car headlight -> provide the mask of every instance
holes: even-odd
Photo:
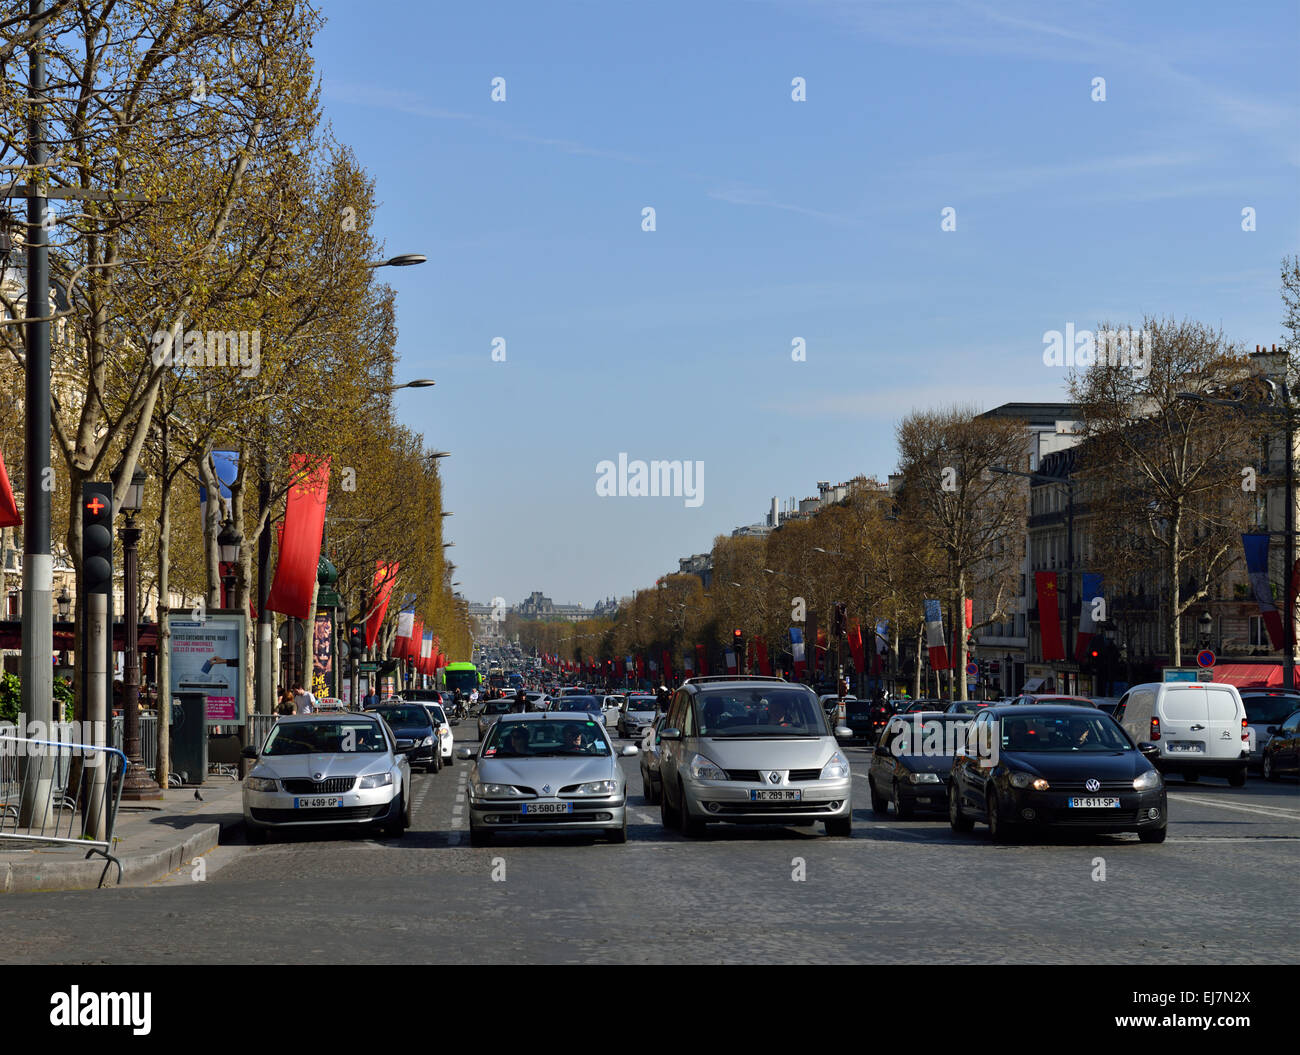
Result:
[[[1030,788],[1037,791],[1044,791],[1050,788],[1049,782],[1043,778],[1024,772],[1017,771],[1010,774],[1009,781],[1012,787],[1021,789]]]
[[[395,782],[391,772],[386,772],[362,777],[358,786],[361,789],[371,789],[391,785]]]
[[[727,779],[727,774],[723,769],[706,757],[696,753],[689,761],[688,770],[693,778],[699,780],[709,780],[722,781]]]
[[[848,763],[839,752],[835,752],[823,767],[819,779],[825,780],[832,779],[843,779],[849,777],[850,771]]]
[[[939,774],[932,772],[915,772],[908,775],[910,782],[914,784],[927,783],[942,783]]]
[[[1142,774],[1133,780],[1133,786],[1135,790],[1146,790],[1159,787],[1162,783],[1162,779],[1160,773],[1153,769],[1147,772]]]
[[[523,797],[523,793],[513,786],[501,784],[475,782],[473,788],[475,797],[482,798],[508,798]]]
[[[434,737],[431,735],[421,740],[419,746],[424,747],[432,745],[434,741]]]
[[[617,783],[612,780],[602,780],[582,784],[577,788],[575,793],[579,795],[608,796],[615,794],[617,790]]]
[[[245,786],[248,790],[262,792],[274,792],[279,790],[278,780],[271,778],[267,778],[248,776],[245,781]]]

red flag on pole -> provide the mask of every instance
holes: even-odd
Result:
[[[697,671],[700,676],[708,676],[708,668],[705,648],[703,644],[696,644],[697,666]]]
[[[1059,620],[1057,572],[1034,572],[1038,608],[1043,660],[1065,660],[1065,652]]]
[[[397,562],[389,564],[377,559],[372,591],[373,601],[370,615],[366,622],[366,648],[373,648],[383,622],[399,566]]]
[[[22,525],[22,518],[18,511],[2,456],[0,454],[0,528]]]
[[[267,603],[268,610],[303,619],[309,617],[319,562],[328,488],[330,461],[328,457],[311,467],[306,455],[296,454],[291,457],[291,473],[294,481],[290,488],[286,506],[285,524],[279,558]]]
[[[848,639],[855,669],[860,674],[866,672],[866,656],[861,627],[858,623],[854,622],[848,635]]]

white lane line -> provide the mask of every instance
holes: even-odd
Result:
[[[636,814],[638,820],[647,824],[654,823],[654,818],[649,813],[642,811],[638,811]]]
[[[894,834],[901,835],[905,837],[925,840],[928,836],[889,825],[871,825],[875,830],[888,831]]]
[[[1175,801],[1188,802],[1197,804],[1252,813],[1277,819],[1285,819],[1300,820],[1300,812],[1280,807],[1255,805],[1231,804],[1198,796],[1180,795],[1169,797]]]

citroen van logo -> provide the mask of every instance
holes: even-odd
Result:
[[[1101,786],[1099,781],[1093,777],[1086,780],[1085,785],[1086,791],[1093,792],[1099,791]]]

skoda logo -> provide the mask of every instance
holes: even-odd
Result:
[[[1094,778],[1090,778],[1085,781],[1085,787],[1087,791],[1092,792],[1099,791],[1101,786],[1099,781]]]
[[[317,781],[321,780],[323,778],[323,774],[319,772],[313,774],[313,779]]]
[[[542,787],[542,792],[545,794],[549,794],[551,791],[551,787],[549,784]]]
[[[770,783],[775,784],[779,784],[781,779],[780,772],[771,772],[768,778]]]

